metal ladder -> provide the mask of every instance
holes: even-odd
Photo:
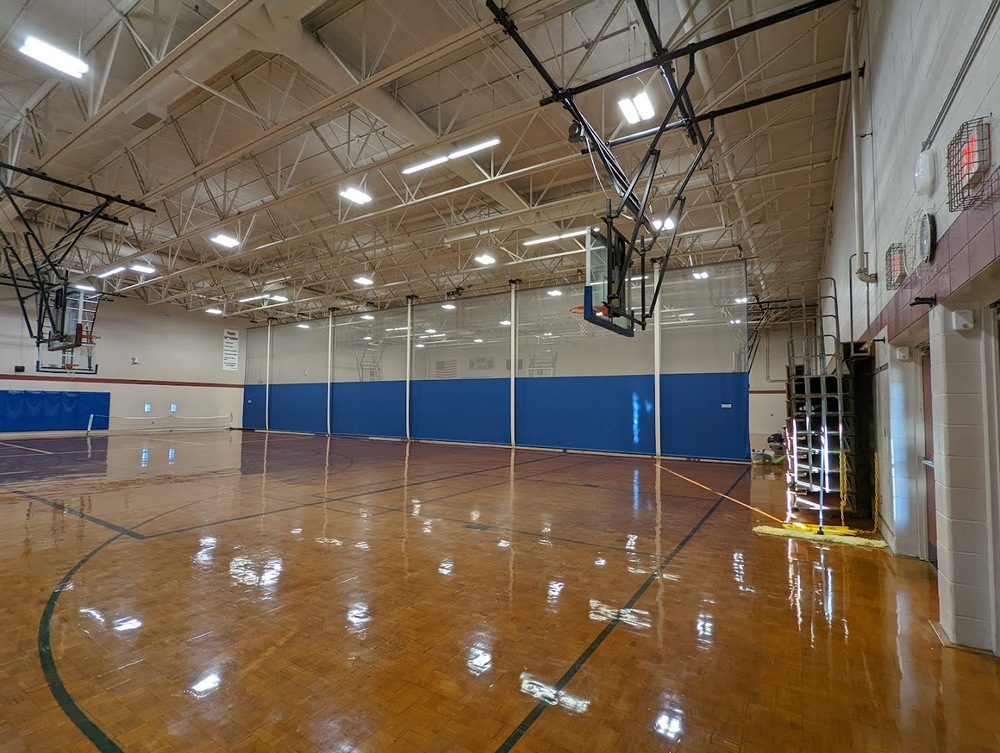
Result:
[[[789,285],[787,299],[801,301],[800,306],[790,308],[786,397],[786,429],[788,444],[788,487],[796,493],[819,494],[821,509],[826,494],[842,495],[846,506],[853,500],[854,466],[852,453],[854,424],[854,393],[852,376],[839,337],[839,310],[835,279],[821,278],[814,281]]]
[[[381,363],[385,344],[380,341],[372,341],[366,343],[364,350],[357,359],[359,374],[359,380],[363,382],[376,382],[382,380],[382,374]]]

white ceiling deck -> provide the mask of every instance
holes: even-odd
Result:
[[[469,295],[505,290],[513,277],[530,286],[583,282],[582,237],[525,246],[524,241],[594,225],[606,207],[609,181],[566,135],[571,118],[558,105],[538,106],[546,87],[480,0],[332,0],[236,0],[230,3],[187,0],[26,0],[0,5],[0,153],[5,161],[150,205],[156,214],[127,209],[116,212],[129,226],[98,225],[67,261],[75,275],[104,291],[159,302],[284,320],[401,304],[409,294],[436,301],[460,286]],[[848,112],[848,84],[840,84],[719,118],[717,137],[690,186],[672,267],[748,258],[751,292],[761,299],[783,298],[788,284],[817,278],[828,238],[834,174]],[[698,53],[690,92],[697,111],[727,106],[844,72],[849,6],[844,1]],[[564,86],[578,84],[653,56],[633,2],[621,0],[513,0],[505,5],[533,49]],[[650,8],[666,46],[671,49],[797,5],[773,0],[651,0]],[[651,71],[578,96],[577,103],[609,140],[650,126],[626,124],[616,102],[645,88],[661,113],[670,104],[662,81]],[[88,61],[91,69],[80,82],[57,73],[17,52],[27,34],[44,39]],[[680,131],[664,136],[654,209],[660,210],[696,151]],[[500,145],[409,174],[403,169],[496,136]],[[48,235],[68,224],[64,211],[38,204],[31,211]],[[97,280],[97,273],[140,259],[155,267],[156,274],[124,273]],[[50,185],[14,175],[9,181],[23,191],[53,197]],[[641,141],[615,150],[624,166],[634,168],[646,147]],[[369,204],[353,204],[338,193],[355,186],[373,197]],[[237,248],[224,248],[208,240],[220,231],[239,239]],[[144,129],[132,123],[148,109],[163,116]],[[61,189],[53,196],[75,203],[84,197]],[[485,250],[497,260],[487,267],[474,261]],[[6,205],[0,221],[18,229]],[[375,281],[369,288],[353,282],[361,274]],[[278,294],[288,302],[255,298],[265,293]]]

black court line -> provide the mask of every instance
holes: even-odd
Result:
[[[406,482],[383,488],[356,492],[339,497],[327,498],[314,502],[299,504],[258,513],[242,515],[220,520],[209,521],[194,525],[148,535],[136,534],[138,538],[149,539],[206,528],[212,526],[269,516],[303,508],[314,507],[330,502],[338,502],[349,501],[360,496],[380,494],[416,486],[464,477],[510,467],[509,464],[490,468],[483,468],[420,481]],[[523,462],[522,465],[544,461],[551,458],[546,457]]]
[[[93,515],[41,497],[19,490],[12,490],[15,494],[27,499],[50,507],[65,514],[72,515],[110,530],[122,535],[138,540],[146,539],[144,535]]]
[[[725,495],[729,495],[748,473],[750,469],[745,469],[724,494],[719,496],[712,506],[661,563],[649,576],[626,603],[624,609],[632,608],[661,574],[693,538],[724,501]],[[554,689],[559,692],[567,685],[588,660],[620,623],[620,617],[616,615],[587,647],[555,685]],[[497,753],[508,753],[528,731],[550,704],[539,701],[497,750]]]
[[[66,715],[73,723],[101,753],[123,753],[122,749],[79,707],[63,683],[56,667],[51,645],[51,621],[60,596],[75,574],[97,554],[111,544],[119,540],[125,534],[117,534],[94,549],[77,562],[66,574],[51,593],[41,616],[38,633],[38,652],[43,674],[55,700]],[[203,500],[190,502],[160,513],[141,522],[136,527],[140,527],[168,514],[193,505]],[[50,504],[56,504],[46,500]]]
[[[92,558],[106,547],[121,538],[122,534],[118,534],[101,544],[80,560],[70,569],[51,593],[41,616],[38,633],[38,652],[43,674],[55,700],[66,715],[73,723],[101,753],[122,753],[121,748],[99,727],[82,710],[73,699],[59,676],[52,653],[51,640],[51,622],[59,597],[74,575]]]

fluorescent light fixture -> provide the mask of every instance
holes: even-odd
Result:
[[[370,314],[364,314],[360,315],[361,319],[369,321],[374,320],[374,316]]]
[[[738,304],[747,304],[748,302],[748,298],[746,297],[739,297],[735,299],[735,303]]]
[[[675,226],[675,221],[670,216],[664,220],[653,220],[651,223],[656,230],[672,230]]]
[[[523,242],[522,245],[529,246],[552,242],[559,240],[567,239],[584,235],[588,232],[588,228],[583,228],[562,233],[557,235],[531,239]]]
[[[677,315],[680,317],[693,317],[695,313],[691,312],[685,312],[687,313],[681,313]]]
[[[551,332],[546,332],[542,334],[546,337],[551,337],[553,333]]]
[[[284,303],[288,302],[288,297],[281,295],[276,295],[272,294],[263,296],[275,302]]]
[[[437,330],[433,328],[429,328],[424,331],[428,334],[436,334]]]
[[[212,315],[223,315],[223,310],[216,308],[205,308],[205,313]]]
[[[742,323],[742,319],[732,319],[734,320],[730,320],[730,324],[737,325]]]
[[[373,336],[367,335],[363,337],[363,340],[368,341],[369,341],[373,338],[371,337]]]
[[[368,204],[372,199],[372,197],[356,188],[352,187],[348,187],[339,192],[340,196],[354,203],[361,204]]]
[[[700,272],[694,272],[693,275],[694,279],[708,279],[709,275],[708,271],[702,271]]]
[[[500,320],[500,325],[505,326],[511,326],[511,321],[509,320],[502,320],[501,322]]]
[[[481,338],[476,338],[472,341],[475,343],[483,343],[483,339]]]
[[[119,266],[108,270],[97,275],[98,279],[104,279],[117,274],[124,272],[126,268],[123,266]]]
[[[420,343],[418,343],[414,345],[417,348],[423,348],[424,346],[424,344]]]
[[[19,51],[24,54],[40,62],[75,78],[82,78],[83,74],[89,72],[89,66],[81,60],[34,37],[28,36]]]
[[[553,289],[546,292],[549,296],[556,297],[563,295],[562,291],[557,289]]]
[[[496,259],[491,255],[487,253],[483,253],[473,258],[476,262],[482,265],[490,265],[495,263]]]
[[[238,303],[247,303],[263,299],[269,297],[266,295],[257,295],[238,300]]]
[[[151,266],[144,264],[134,264],[129,267],[133,271],[142,274],[156,274],[156,269]]]
[[[74,289],[75,288],[82,291],[91,292],[96,292],[96,288],[92,286],[80,283],[74,285]]]
[[[296,325],[299,328],[305,329],[309,329],[311,325],[304,323],[300,323]]]
[[[618,101],[618,105],[627,121],[630,124],[635,124],[639,123],[641,119],[635,106],[632,100],[628,98],[624,98]]]
[[[219,233],[209,239],[210,241],[226,248],[235,248],[240,244],[238,239],[223,233]]]
[[[421,171],[448,161],[449,157],[447,156],[441,156],[404,168],[401,172],[406,175]]]
[[[654,117],[655,112],[651,100],[646,92],[642,92],[636,96],[631,98],[624,98],[618,101],[618,105],[629,124],[636,124],[644,120],[648,120]]]
[[[456,305],[452,303],[446,303],[442,304],[441,308],[447,310],[454,310],[456,309]]]
[[[524,241],[522,245],[527,246],[531,246],[551,242],[559,240],[559,235],[549,236],[541,238],[537,238],[526,241]]]
[[[373,280],[365,276],[359,276],[354,278],[354,282],[360,285],[369,286],[373,285]]]
[[[643,120],[648,120],[653,118],[655,113],[652,103],[647,93],[644,91],[632,99],[639,116]]]
[[[495,137],[485,141],[462,148],[447,155],[448,160],[457,159],[495,146],[500,143],[500,139]]]

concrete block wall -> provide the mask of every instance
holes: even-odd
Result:
[[[938,578],[941,626],[953,642],[984,649],[994,649],[992,559],[991,542],[992,514],[987,486],[983,340],[982,320],[970,331],[956,331],[952,326],[952,309],[939,305],[930,314],[930,347],[938,542]]]

